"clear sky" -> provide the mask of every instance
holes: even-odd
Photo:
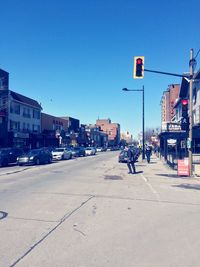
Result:
[[[0,23],[1,27],[0,36],[0,68],[10,72],[10,89],[41,102],[44,112],[56,116],[69,116],[79,119],[82,124],[94,124],[98,118],[102,119],[109,118],[114,122],[120,123],[122,131],[129,130],[135,137],[142,128],[142,94],[138,92],[123,92],[121,88],[140,89],[144,84],[145,90],[145,127],[160,127],[160,102],[163,91],[167,89],[168,85],[181,82],[181,78],[150,73],[146,73],[143,80],[132,79],[133,65],[133,56],[145,55],[145,68],[150,69],[176,73],[181,73],[189,70],[189,56],[191,47],[196,54],[200,48],[200,39],[199,24],[200,0],[169,0],[165,1],[155,0],[136,1],[132,0],[42,0],[0,0]],[[196,60],[200,60],[200,54]]]

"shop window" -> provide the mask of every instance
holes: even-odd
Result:
[[[21,130],[20,129],[20,122],[10,120],[10,130],[17,131]]]

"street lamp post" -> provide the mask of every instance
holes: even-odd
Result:
[[[144,130],[144,87],[143,85],[142,89],[130,89],[124,88],[121,90],[126,91],[138,91],[142,92],[142,143],[143,147],[142,152],[142,158],[144,161],[145,157],[145,145]]]

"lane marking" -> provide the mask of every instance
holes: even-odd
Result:
[[[156,195],[157,200],[160,202],[160,199],[159,194],[150,183],[148,179],[149,178],[146,178],[143,174],[142,172],[140,175],[150,189],[152,193]]]

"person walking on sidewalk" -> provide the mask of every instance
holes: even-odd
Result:
[[[136,173],[135,164],[135,158],[132,150],[128,147],[126,148],[127,152],[127,159],[128,157],[127,162],[127,164],[129,172],[130,173]]]
[[[147,145],[146,144],[145,155],[146,153],[147,162],[150,163],[150,159],[152,151],[151,152],[151,147]]]

